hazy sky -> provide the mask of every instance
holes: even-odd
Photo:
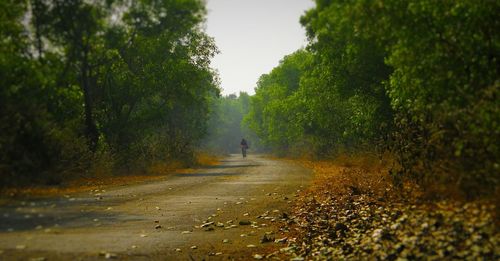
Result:
[[[298,21],[305,10],[314,6],[313,0],[208,0],[208,6],[207,33],[214,38],[221,53],[213,59],[212,67],[218,70],[222,82],[223,94],[239,93],[241,90],[253,95],[256,83],[260,75],[267,73],[278,64],[281,58],[306,45],[305,31]]]

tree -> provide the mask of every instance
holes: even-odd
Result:
[[[206,123],[208,119],[208,110],[213,96],[217,96],[219,92],[217,79],[214,72],[209,67],[210,58],[217,52],[213,40],[204,33],[200,25],[205,14],[204,4],[200,1],[141,1],[133,4],[123,15],[124,24],[115,25],[106,32],[107,61],[98,80],[102,87],[100,92],[99,117],[104,136],[109,145],[121,154],[124,162],[128,162],[130,158],[140,158],[146,161],[177,157],[192,157],[192,150],[206,132]]]
[[[453,184],[469,197],[491,194],[497,189],[499,180],[497,159],[500,153],[495,141],[500,137],[498,94],[500,88],[498,56],[500,40],[495,32],[499,22],[496,16],[500,8],[498,1],[416,1],[358,1],[317,0],[316,5],[301,18],[310,40],[307,49],[312,60],[302,73],[298,89],[288,93],[288,85],[272,82],[277,77],[272,73],[262,76],[248,117],[250,125],[265,141],[290,152],[289,137],[312,144],[316,155],[327,155],[343,150],[356,150],[369,148],[390,149],[397,159],[397,167],[391,171],[397,185],[407,178],[426,187],[448,187]],[[290,126],[297,126],[298,135],[283,135]]]
[[[395,69],[387,86],[393,108],[398,112],[396,120],[398,128],[395,134],[396,148],[403,168],[399,174],[412,177],[426,184],[438,182],[445,184],[456,184],[470,197],[491,193],[496,189],[499,181],[497,158],[500,153],[495,141],[500,137],[500,108],[498,104],[499,86],[499,67],[498,59],[500,38],[494,29],[500,25],[496,14],[500,9],[500,4],[496,1],[471,1],[442,1],[438,3],[431,1],[409,1],[402,3],[393,2],[377,9],[385,17],[385,23],[381,26],[386,33],[379,37],[389,43],[388,50],[387,63]]]
[[[302,75],[306,72],[310,62],[310,54],[304,50],[300,50],[287,56],[281,61],[279,66],[275,67],[270,73],[261,76],[257,84],[256,93],[250,100],[250,111],[245,117],[245,124],[257,134],[264,145],[277,152],[281,152],[286,151],[289,147],[300,146],[302,136],[303,126],[300,102],[300,98],[295,95],[299,88]]]
[[[102,164],[119,169],[123,167],[144,170],[157,161],[177,159],[187,162],[192,160],[193,150],[206,133],[209,107],[219,92],[217,76],[209,66],[210,60],[217,51],[212,39],[203,32],[202,25],[206,13],[203,1],[195,0],[92,1],[74,0],[32,0],[27,2],[1,1],[0,34],[1,38],[0,71],[3,80],[0,95],[0,126],[2,130],[0,137],[0,170],[4,177],[16,177],[17,181],[58,183],[65,177],[90,174]]]

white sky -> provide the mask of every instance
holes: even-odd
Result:
[[[300,16],[308,9],[314,6],[313,0],[207,0],[208,13],[207,26],[207,33],[214,38],[221,53],[212,60],[212,67],[218,70],[224,95],[244,91],[252,95],[258,79],[262,74],[270,72],[284,56],[293,52],[307,44],[305,33],[299,22]]]

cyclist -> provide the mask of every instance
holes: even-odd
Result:
[[[243,157],[246,157],[246,151],[249,147],[246,140],[243,137],[240,143],[241,148]]]

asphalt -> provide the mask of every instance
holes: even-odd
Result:
[[[0,260],[98,260],[108,258],[131,260],[251,260],[254,254],[264,254],[278,247],[276,243],[260,243],[266,232],[276,239],[289,236],[286,231],[280,231],[276,221],[289,211],[295,194],[308,186],[312,176],[309,170],[294,164],[257,155],[249,155],[247,159],[235,154],[221,161],[221,165],[198,169],[193,172],[167,175],[162,180],[140,184],[111,187],[102,190],[53,198],[44,198],[10,202],[0,208]],[[214,222],[208,230],[201,225],[208,222]],[[252,225],[239,225],[239,221],[251,221]],[[216,223],[222,223],[225,227],[218,227]]]

